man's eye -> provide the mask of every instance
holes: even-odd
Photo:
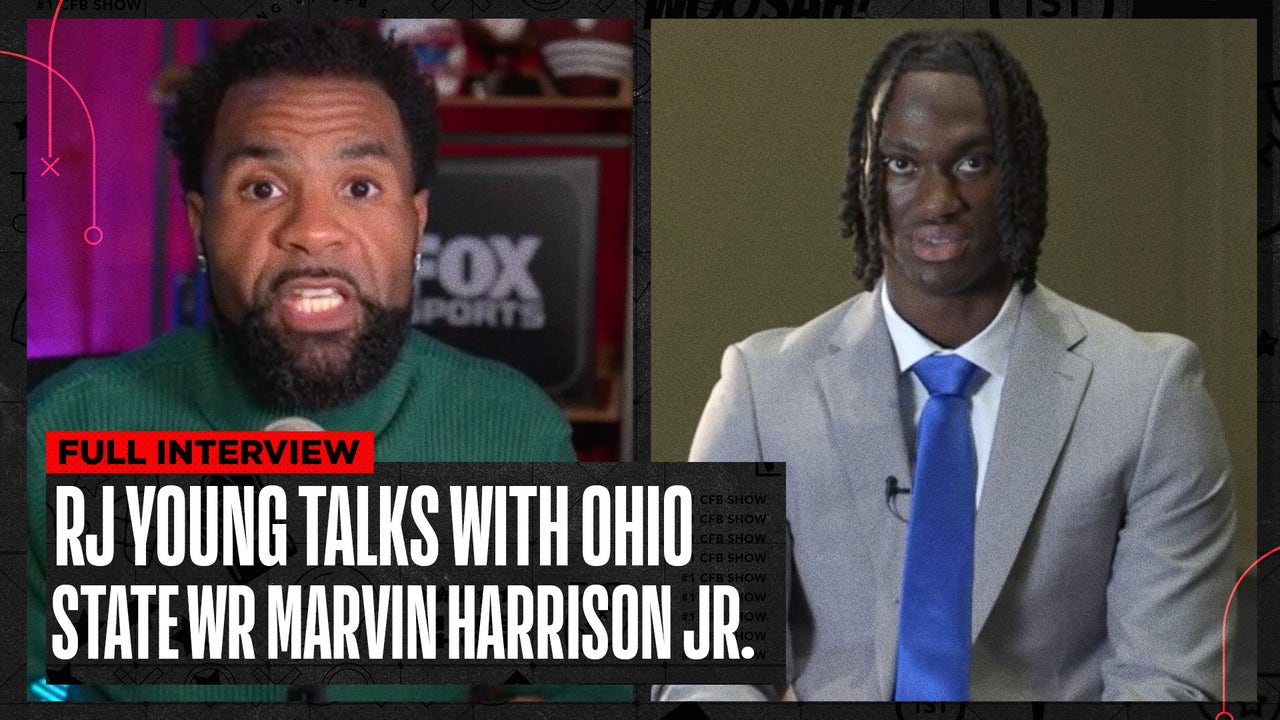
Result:
[[[962,159],[957,167],[961,172],[974,173],[982,172],[988,169],[991,163],[988,157],[984,155],[972,155]]]
[[[345,189],[344,194],[352,198],[359,199],[363,199],[373,197],[380,193],[380,190],[376,184],[371,181],[365,180],[357,180],[348,184]]]
[[[908,159],[897,156],[885,157],[883,163],[887,170],[892,174],[906,174],[910,172],[914,169],[914,164]]]
[[[266,200],[279,198],[283,195],[283,191],[274,183],[267,181],[255,181],[246,186],[243,192],[247,197],[257,200]]]

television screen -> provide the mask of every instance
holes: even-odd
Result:
[[[589,402],[594,385],[593,360],[594,283],[599,175],[598,160],[591,157],[447,157],[440,160],[439,175],[431,191],[429,219],[415,285],[414,324],[450,345],[507,363],[535,379],[550,395],[566,401]]]

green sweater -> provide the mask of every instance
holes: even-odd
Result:
[[[411,333],[395,365],[373,391],[353,404],[324,411],[300,411],[267,407],[259,403],[237,376],[226,351],[211,330],[177,331],[138,351],[109,359],[80,362],[42,384],[28,399],[28,433],[41,433],[32,448],[43,448],[43,432],[51,430],[259,430],[280,417],[303,415],[327,430],[373,430],[377,461],[574,461],[567,423],[559,410],[536,385],[510,367],[464,354],[418,332]]]
[[[44,675],[46,499],[43,438],[46,431],[107,430],[257,430],[282,417],[301,414],[328,430],[373,430],[376,461],[574,461],[568,426],[560,411],[535,384],[509,367],[455,350],[418,332],[411,333],[395,365],[374,390],[354,404],[323,411],[293,411],[262,406],[237,376],[227,353],[212,329],[177,331],[140,350],[109,359],[79,362],[41,384],[28,399],[28,680]],[[74,690],[73,697],[105,697],[122,700],[257,701],[285,700],[286,687],[265,685],[88,686]],[[390,686],[383,689],[331,685],[328,700],[464,700],[470,686]],[[631,699],[630,686],[613,686],[607,698],[593,692],[580,699]],[[546,688],[549,698],[576,699],[566,688]]]

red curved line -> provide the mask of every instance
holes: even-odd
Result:
[[[48,38],[47,57],[48,62],[47,83],[47,157],[53,157],[52,130],[52,57],[52,52],[54,32],[58,16],[64,0],[59,0],[52,19]]]
[[[96,226],[96,134],[90,113],[81,95],[72,83],[58,71],[47,64],[25,55],[8,51],[0,50],[0,54],[13,56],[33,63],[45,68],[64,82],[75,95],[85,113],[91,135],[91,225]]]
[[[1222,712],[1226,712],[1226,641],[1227,615],[1236,591],[1247,575],[1264,559],[1280,550],[1280,545],[1257,558],[1241,575],[1235,584],[1229,596],[1223,617],[1222,630]]]

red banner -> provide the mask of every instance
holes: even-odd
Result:
[[[100,473],[106,474],[309,473],[371,474],[374,470],[374,440],[372,432],[298,431],[206,432],[58,432],[46,432],[46,473],[51,474]]]

